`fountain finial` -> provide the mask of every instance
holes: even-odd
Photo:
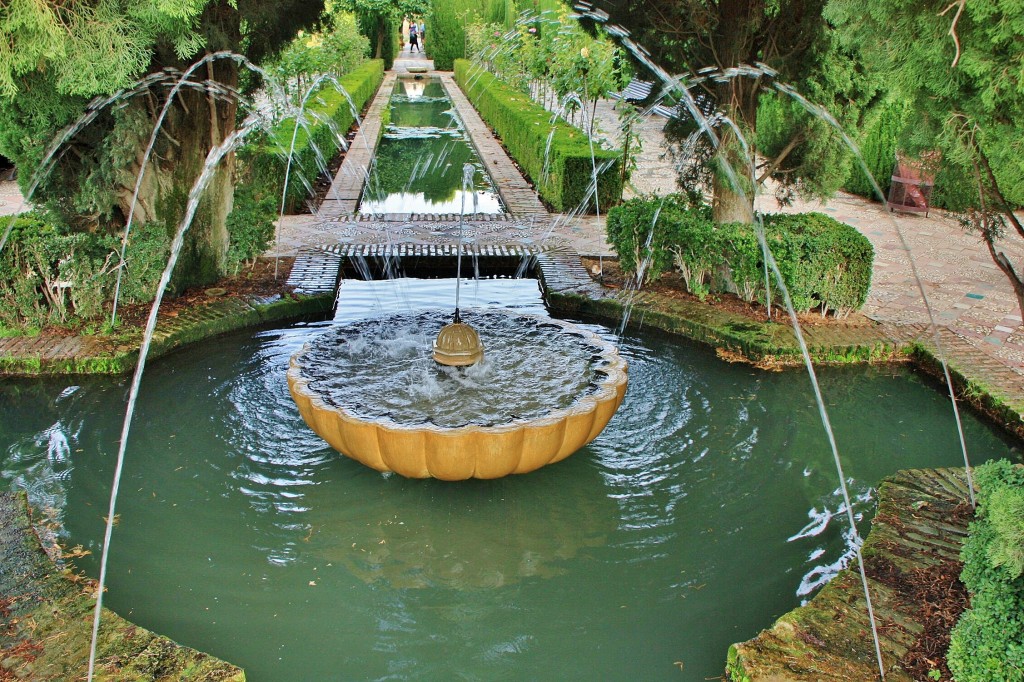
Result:
[[[440,331],[433,345],[433,358],[438,363],[447,366],[467,366],[475,364],[483,358],[483,348],[477,332],[469,325],[462,323],[458,307],[456,309],[453,322],[443,327]]]

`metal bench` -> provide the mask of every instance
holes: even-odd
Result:
[[[648,81],[639,80],[634,78],[630,82],[623,90],[617,93],[612,93],[612,97],[629,102],[640,102],[646,99],[650,94],[653,88],[653,83]]]

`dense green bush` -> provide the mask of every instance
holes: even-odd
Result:
[[[552,124],[552,114],[525,95],[507,86],[491,74],[480,70],[464,59],[455,62],[455,79],[487,124],[493,128],[510,154],[535,185],[539,195],[557,211],[571,211],[582,205],[593,211],[593,196],[587,194],[593,175],[590,145],[585,134],[560,120]],[[598,199],[602,211],[618,202],[622,192],[620,171],[621,151],[594,148],[594,157],[599,168],[598,183]]]
[[[384,70],[391,69],[395,58],[400,51],[403,38],[401,34],[401,20],[384,13],[374,12],[357,15],[356,22],[359,32],[367,38],[370,48],[369,55],[383,60]]]
[[[978,489],[978,507],[961,554],[964,565],[961,578],[971,595],[971,608],[964,613],[952,633],[947,662],[957,682],[1019,682],[1024,679],[1024,469],[1005,460],[1000,460],[977,467],[975,479]]]
[[[681,274],[689,292],[703,299],[708,293],[734,292],[744,300],[765,302],[766,289],[763,253],[752,226],[740,223],[714,225],[709,208],[677,195],[656,199],[632,199],[610,210],[607,221],[608,235],[620,258],[620,264],[625,272],[638,275],[642,284],[655,279],[672,268]],[[844,316],[864,305],[869,287],[874,252],[868,240],[853,228],[821,214],[766,215],[763,221],[766,238],[798,313],[812,310]],[[772,296],[778,302],[778,293],[773,281]]]
[[[466,3],[462,0],[433,0],[429,22],[426,27],[427,49],[436,69],[441,70],[452,70],[456,59],[466,58],[466,41],[465,26],[472,21],[479,19],[482,8],[479,2]]]
[[[351,101],[331,84],[325,84],[319,93],[310,98],[305,117],[309,123],[300,127],[295,137],[295,144],[289,176],[286,211],[293,211],[309,198],[313,182],[323,171],[340,144],[339,136],[344,136],[355,121],[355,115],[375,93],[383,78],[383,61],[370,60],[338,79]],[[240,193],[235,203],[235,210],[252,214],[254,208],[245,204],[249,200],[261,202],[267,197],[276,197],[279,206],[287,164],[287,159],[296,125],[295,119],[288,119],[279,124],[271,133],[259,136],[239,150],[236,185],[251,187],[247,193]]]
[[[228,255],[228,271],[235,275],[244,264],[252,264],[271,244],[275,234],[275,220],[278,215],[279,204],[275,197],[261,191],[261,188],[253,185],[242,185],[235,188],[235,205],[226,222],[230,237]]]
[[[120,240],[114,236],[72,231],[49,223],[36,214],[28,213],[17,218],[8,241],[0,255],[0,326],[25,331],[53,325],[67,325],[95,319],[103,314],[105,304],[112,299],[115,286]],[[133,228],[126,254],[125,272],[122,281],[122,300],[132,302],[151,299],[166,258],[168,243],[166,232],[158,224]]]
[[[884,197],[888,195],[890,180],[895,164],[899,136],[904,127],[910,111],[909,104],[902,99],[880,106],[877,113],[867,124],[857,142],[865,164],[883,192]],[[875,200],[879,199],[859,162],[853,158],[848,177],[844,184],[844,189],[849,192]]]

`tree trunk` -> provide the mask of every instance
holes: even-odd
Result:
[[[1023,317],[1024,315],[1024,282],[1016,272],[1006,255],[1002,252],[997,252],[990,235],[985,235],[984,239],[993,261],[997,265],[1007,278],[1011,284],[1018,303],[1018,307]]]
[[[735,222],[753,223],[754,186],[751,180],[753,161],[743,150],[736,133],[730,126],[735,125],[749,142],[756,130],[756,117],[760,83],[747,76],[736,76],[719,81],[714,87],[718,110],[730,121],[718,128],[721,143],[715,160],[716,166],[713,183],[713,216],[716,223]],[[758,56],[754,44],[756,32],[763,14],[761,3],[744,0],[720,0],[719,5],[719,18],[714,43],[717,48],[718,67],[724,71],[756,60]]]
[[[156,221],[162,224],[172,238],[185,214],[190,191],[204,169],[207,154],[235,129],[237,102],[217,99],[206,92],[188,87],[179,90],[169,110],[148,165],[133,219],[134,224]],[[207,285],[221,278],[226,273],[226,259],[229,242],[226,219],[233,206],[234,155],[230,154],[223,160],[206,190],[187,233],[181,254],[171,280],[170,291],[178,294],[187,288]],[[220,59],[213,63],[209,71],[201,69],[194,74],[195,81],[213,79],[232,88],[238,85],[238,68],[234,60]],[[167,87],[153,92],[157,102],[157,107],[148,107],[141,97],[129,106],[146,107],[150,125],[154,122],[168,95]],[[129,214],[132,198],[130,191],[123,191],[117,199],[124,217]],[[152,131],[147,129],[139,131],[139,162]],[[130,266],[132,254],[128,253],[127,258]],[[136,183],[132,176],[131,188]]]

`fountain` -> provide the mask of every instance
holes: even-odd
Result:
[[[621,404],[627,387],[626,364],[611,342],[566,321],[501,311],[476,311],[473,321],[491,350],[486,359],[466,369],[433,363],[427,339],[415,330],[436,328],[443,313],[393,315],[337,327],[309,343],[292,357],[287,377],[290,391],[305,422],[336,450],[379,471],[393,471],[408,478],[487,479],[531,471],[563,459],[595,439]],[[462,327],[477,335],[470,326],[458,323],[445,328]],[[465,364],[470,355],[455,358]]]

